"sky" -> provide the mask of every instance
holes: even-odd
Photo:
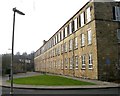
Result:
[[[24,16],[16,13],[15,30],[14,49],[14,53],[15,55],[18,51],[19,52],[22,54],[23,52],[32,53],[30,52],[35,51],[42,46],[43,42],[43,40],[47,40],[56,32],[57,32],[60,27],[65,23],[89,0],[0,0],[0,42],[0,54],[11,53],[12,40],[13,22],[13,13],[12,9],[15,7],[19,10],[26,14]]]

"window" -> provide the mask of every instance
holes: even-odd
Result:
[[[61,34],[62,32],[60,30],[59,34],[60,32],[60,42],[62,39],[62,35]]]
[[[53,45],[55,45],[55,38],[53,38],[53,43],[54,41]]]
[[[81,46],[85,46],[85,38],[84,34],[81,34]]]
[[[63,44],[61,44],[61,53],[63,53]]]
[[[91,16],[90,7],[88,7],[87,10],[87,22],[91,21]]]
[[[56,52],[56,57],[58,54],[58,47],[54,48],[57,50],[55,50]]]
[[[72,26],[72,33],[75,31],[74,24],[75,26],[74,21],[72,21],[71,26],[72,24],[71,28]]]
[[[53,48],[54,43],[54,41],[53,37],[51,41],[53,42],[51,43]]]
[[[56,45],[58,43],[58,39],[56,34],[55,38],[56,36]]]
[[[55,48],[54,51],[55,54],[53,55],[56,56],[57,54],[57,50],[56,52],[57,48]]]
[[[117,29],[117,35],[118,43],[120,43],[120,29]]]
[[[73,46],[73,40],[71,40],[73,39],[69,40],[69,50],[72,50]]]
[[[79,15],[78,19],[79,17],[79,19],[78,23],[80,28],[81,26],[81,15]]]
[[[55,49],[53,49],[53,56],[55,56]]]
[[[90,28],[87,33],[88,33],[88,45],[91,44],[92,44],[92,33]]]
[[[63,30],[63,40],[65,37],[65,27]]]
[[[67,27],[65,27],[65,37],[67,37]]]
[[[61,60],[61,69],[63,69],[63,60]]]
[[[60,31],[58,34],[58,42],[60,42]]]
[[[54,63],[54,67],[57,68],[57,64],[55,60]]]
[[[117,21],[120,21],[120,7],[116,6],[114,7],[113,8],[113,19]]]
[[[78,27],[77,21],[77,17],[74,21],[74,26],[75,32],[77,29],[77,25]]]
[[[83,55],[81,56],[82,62],[82,69],[86,69],[85,62],[85,55]]]
[[[58,56],[60,53],[60,46],[58,46]]]
[[[61,32],[61,41],[63,38],[63,29]]]
[[[70,61],[70,69],[73,69],[73,58],[71,56]]]
[[[68,67],[68,60],[69,59],[65,58],[65,69],[69,68]]]
[[[81,16],[80,20],[81,18],[81,27],[85,24],[85,20],[84,16],[85,18],[84,13],[85,12],[81,13],[80,18]]]
[[[60,69],[60,63],[61,63],[59,59],[58,61],[58,69]]]
[[[67,35],[71,34],[69,32],[69,25],[67,25]]]
[[[92,58],[92,54],[89,54],[89,69],[93,69],[93,65]]]
[[[51,57],[53,57],[53,50],[51,50],[51,54],[52,52]]]
[[[67,52],[67,43],[65,41],[64,46],[64,51]]]
[[[49,48],[51,48],[51,39],[49,42]]]
[[[75,49],[78,48],[78,41],[76,36],[75,41]]]
[[[69,34],[72,34],[72,24],[70,22],[69,27]]]
[[[76,69],[78,69],[78,56],[75,56],[75,59]]]

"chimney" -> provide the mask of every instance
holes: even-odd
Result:
[[[43,45],[48,41],[44,40],[43,40]]]

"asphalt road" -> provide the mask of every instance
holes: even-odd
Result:
[[[27,94],[25,95],[30,94],[107,94],[111,95],[112,94],[117,94],[115,95],[119,94],[118,96],[120,96],[120,92],[120,88],[106,88],[102,89],[78,89],[64,90],[36,90],[28,89],[30,90],[26,89],[14,89],[14,94]],[[10,92],[10,88],[4,88],[6,87],[2,88],[2,94],[9,94]]]

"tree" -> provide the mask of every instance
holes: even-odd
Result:
[[[10,74],[10,70],[11,58],[11,54],[3,54],[2,57],[2,74]]]
[[[23,52],[22,56],[23,54],[23,56],[27,56],[27,52]]]
[[[16,55],[20,55],[20,52],[17,52]]]

